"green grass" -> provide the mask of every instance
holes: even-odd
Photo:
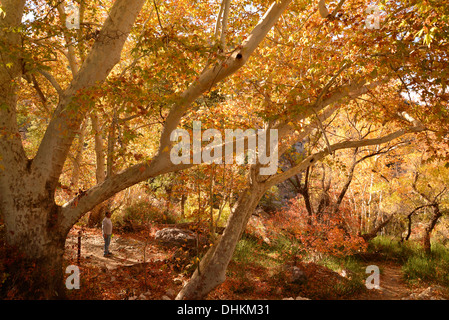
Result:
[[[353,256],[339,257],[326,256],[318,261],[318,263],[336,272],[341,274],[342,270],[346,270],[347,274],[348,281],[344,283],[338,283],[332,289],[340,295],[344,296],[349,295],[360,292],[361,290],[365,289],[366,269],[366,264]]]
[[[177,223],[177,219],[169,212],[165,212],[154,206],[145,201],[134,202],[131,206],[126,207],[121,215],[113,215],[113,222],[119,225],[125,225],[127,221],[131,221],[137,225],[141,225],[147,223],[153,223],[170,224]]]
[[[394,260],[402,264],[406,262],[408,258],[417,254],[422,251],[421,247],[418,243],[409,241],[401,243],[393,238],[381,236],[379,236],[370,241],[368,248],[368,252],[376,252],[381,254],[385,260]]]
[[[411,282],[417,282],[422,281],[437,284],[444,286],[449,287],[449,248],[439,243],[432,243],[431,248],[431,252],[428,256],[424,251],[420,243],[410,241],[402,243],[391,239],[387,237],[377,237],[370,243],[369,250],[381,253],[386,260],[394,260],[401,264],[405,279]]]
[[[402,243],[389,237],[379,236],[371,241],[368,248],[368,253],[374,254],[371,258],[381,261],[393,261],[401,265],[405,280],[412,282],[424,282],[428,284],[436,284],[449,287],[449,248],[439,243],[432,243],[432,250],[430,255],[425,254],[420,242],[407,241]],[[250,234],[245,234],[238,243],[232,260],[239,265],[236,275],[238,278],[245,279],[248,267],[258,266],[266,270],[277,270],[285,264],[290,263],[297,259],[306,261],[310,258],[302,248],[300,243],[280,234],[268,245],[256,237]],[[347,281],[337,281],[322,289],[341,296],[350,296],[358,293],[365,289],[367,258],[364,254],[342,257],[336,257],[324,255],[319,258],[314,257],[314,262],[341,274],[343,269],[347,274]]]
[[[240,263],[250,263],[255,264],[261,266],[265,268],[270,268],[275,266],[279,264],[279,260],[274,257],[277,256],[276,248],[274,248],[256,238],[249,235],[244,235],[237,245],[233,256],[233,260]]]

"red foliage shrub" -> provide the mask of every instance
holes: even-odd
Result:
[[[303,249],[309,253],[322,254],[328,254],[334,256],[344,256],[366,250],[367,244],[358,234],[358,221],[354,214],[346,207],[343,204],[338,211],[334,213],[331,206],[322,213],[310,215],[306,210],[299,199],[296,198],[291,200],[290,204],[287,208],[276,213],[271,220],[271,226],[276,234],[282,233],[291,239],[299,241]]]

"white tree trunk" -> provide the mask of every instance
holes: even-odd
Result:
[[[63,224],[62,208],[55,204],[54,197],[56,187],[75,134],[85,117],[87,110],[70,111],[77,90],[89,87],[104,80],[112,68],[119,60],[121,51],[128,34],[145,0],[116,0],[101,32],[90,53],[68,89],[61,93],[59,104],[48,127],[35,158],[31,161],[26,157],[17,125],[16,113],[17,91],[16,83],[22,72],[22,63],[17,52],[21,52],[20,33],[8,31],[20,25],[25,1],[2,0],[2,5],[5,15],[0,15],[0,40],[2,48],[9,47],[11,51],[1,50],[0,75],[0,125],[2,132],[0,139],[0,210],[5,220],[5,240],[13,263],[7,271],[8,277],[3,286],[10,286],[25,298],[46,298],[59,297],[63,294],[62,285],[62,259],[66,237],[73,224]]]
[[[183,300],[204,299],[212,290],[225,281],[227,266],[231,260],[237,244],[240,239],[242,233],[246,227],[248,221],[264,193],[266,189],[265,185],[255,182],[242,191],[241,195],[234,207],[231,215],[228,220],[226,228],[215,244],[208,251],[201,261],[199,266],[188,283],[183,288],[176,297],[177,300]]]

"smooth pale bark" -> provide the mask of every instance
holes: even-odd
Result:
[[[250,179],[249,186],[242,191],[239,199],[234,208],[223,233],[202,259],[199,266],[188,283],[178,294],[176,299],[204,299],[208,293],[224,282],[226,270],[240,237],[244,230],[249,219],[263,194],[272,186],[281,182],[304,170],[330,153],[340,149],[351,148],[384,143],[397,138],[408,132],[423,130],[421,126],[407,130],[400,130],[387,136],[375,139],[367,139],[359,141],[351,141],[335,144],[322,151],[308,157],[298,165],[283,173],[268,177],[258,175],[258,165],[252,165],[250,172]],[[338,106],[331,106],[343,98],[355,98],[365,93],[368,88],[364,84],[359,82],[341,90],[337,90],[327,101],[322,103],[321,108],[330,105],[319,117],[323,120],[331,116]],[[282,124],[277,125],[283,136],[291,133],[293,129],[291,124]],[[293,136],[296,141],[309,134],[314,127],[309,125],[301,132]],[[281,155],[291,144],[287,143],[281,149]],[[304,118],[314,111],[309,109],[309,113],[305,112]],[[383,82],[378,82],[367,86],[376,86]]]
[[[199,77],[173,104],[162,132],[158,154],[151,162],[141,163],[109,177],[99,184],[60,207],[54,204],[54,193],[66,159],[76,133],[89,110],[77,104],[76,96],[78,92],[91,87],[103,81],[120,58],[122,48],[128,34],[143,4],[144,0],[116,0],[94,45],[68,88],[60,94],[60,100],[34,159],[30,162],[25,156],[18,133],[15,115],[16,96],[13,80],[20,75],[20,65],[17,58],[4,57],[4,62],[11,58],[12,68],[0,65],[1,94],[0,122],[7,134],[0,141],[2,156],[0,164],[6,168],[0,173],[1,203],[0,211],[4,212],[7,242],[26,256],[27,260],[38,265],[41,273],[40,281],[45,283],[41,297],[53,297],[56,291],[60,291],[62,257],[66,234],[82,215],[121,190],[154,176],[187,168],[192,165],[171,165],[169,157],[170,135],[178,126],[183,116],[196,99],[243,66],[286,8],[291,1],[275,1],[265,15],[239,48],[218,64],[208,68]],[[199,288],[197,296],[206,294],[221,281],[241,233],[264,191],[278,180],[287,178],[288,174],[263,181],[256,181],[257,176],[252,169],[251,181],[240,197],[229,221],[227,229],[203,264],[204,271],[193,278],[190,287]],[[5,18],[0,18],[0,26],[12,26],[20,24],[24,2],[2,0],[3,7],[7,13]],[[2,38],[14,46],[21,40],[17,34],[2,34]],[[340,148],[358,146],[348,143],[339,146]],[[327,154],[315,155],[314,160],[319,160]],[[185,295],[196,297],[187,288]],[[39,289],[34,284],[33,289]]]
[[[366,241],[368,241],[374,239],[381,230],[394,219],[392,219],[394,215],[395,214],[392,214],[389,216],[376,227],[368,233],[359,235]]]
[[[409,132],[421,131],[423,128],[420,126],[405,130],[399,130],[383,137],[372,139],[366,139],[358,141],[351,141],[334,144],[324,150],[311,155],[305,159],[299,164],[283,173],[277,174],[267,178],[257,174],[258,170],[257,165],[253,165],[250,171],[249,186],[242,191],[239,199],[233,209],[225,229],[223,233],[202,259],[197,269],[190,280],[177,295],[176,299],[180,300],[203,299],[214,289],[219,285],[225,281],[226,277],[225,273],[241,235],[245,229],[248,221],[264,193],[272,186],[281,182],[306,169],[329,154],[331,152],[342,149],[382,144],[398,138]]]
[[[94,139],[96,159],[96,180],[98,184],[104,181],[106,177],[105,170],[105,163],[104,144],[103,133],[99,122],[98,115],[94,112],[92,112],[91,117],[92,129],[94,133]]]
[[[282,173],[272,176],[268,180],[270,186],[275,185],[299,173],[304,170],[310,165],[315,163],[321,160],[326,156],[332,152],[342,149],[354,148],[367,146],[372,145],[379,145],[391,141],[400,137],[408,133],[420,132],[424,129],[421,125],[417,127],[413,127],[406,129],[401,129],[380,138],[366,139],[355,141],[347,141],[338,143],[331,145],[326,149],[311,155],[306,158],[300,163],[294,167]]]
[[[214,245],[206,254],[202,259],[199,266],[194,273],[192,277],[179,293],[176,298],[178,300],[186,300],[203,299],[210,292],[225,281],[226,277],[225,273],[241,235],[244,230],[249,219],[253,213],[260,199],[266,190],[266,185],[253,181],[241,194],[233,209],[223,233]]]
[[[64,225],[69,225],[75,223],[82,214],[90,210],[98,204],[106,200],[118,192],[127,188],[135,184],[161,174],[183,170],[192,167],[194,164],[184,164],[172,165],[169,154],[171,145],[170,136],[171,130],[175,130],[184,113],[179,110],[185,110],[184,101],[181,97],[180,99],[173,107],[167,119],[160,142],[159,153],[150,161],[138,164],[124,170],[114,175],[108,176],[104,183],[98,184],[87,191],[82,198],[74,198],[63,206]],[[351,84],[343,86],[335,90],[327,99],[323,101],[317,106],[312,106],[304,111],[303,115],[297,117],[294,121],[300,120],[328,107],[320,117],[321,121],[325,119],[338,109],[337,103],[343,99],[352,99],[365,93],[369,90],[383,83],[386,80],[383,80],[367,84],[363,81],[356,81]],[[310,133],[314,128],[314,126],[309,126],[299,133],[295,134],[295,127],[290,124],[284,123],[279,123],[273,127],[278,130],[280,138],[291,137],[281,145],[279,155],[287,150],[292,143],[302,139]],[[185,91],[183,96],[187,95],[200,85],[196,83],[205,80],[201,78]],[[272,19],[273,15],[277,20],[279,13],[279,8],[276,8],[275,14],[265,16]],[[265,27],[264,32],[269,32],[267,23],[259,23]],[[253,39],[261,40],[263,38],[259,35]],[[214,76],[207,75],[207,78],[215,79]],[[254,44],[250,43],[249,48],[253,48]],[[212,67],[209,71],[216,69]],[[225,147],[223,146],[223,156]],[[220,70],[214,71],[220,73]],[[203,89],[207,89],[206,85]]]
[[[63,166],[76,133],[85,117],[87,111],[77,106],[74,97],[78,90],[90,87],[104,80],[114,65],[119,61],[121,51],[127,36],[145,0],[116,0],[95,44],[69,87],[61,94],[59,103],[54,113],[35,158],[28,160],[23,149],[17,126],[16,113],[16,82],[21,74],[22,66],[20,62],[20,33],[4,31],[20,25],[25,1],[2,1],[2,7],[7,14],[0,18],[0,40],[10,51],[1,50],[2,62],[0,66],[0,126],[3,130],[0,142],[1,165],[0,176],[0,210],[4,216],[6,244],[12,249],[11,253],[17,253],[11,269],[6,271],[10,274],[5,285],[10,285],[19,282],[21,286],[16,288],[25,298],[44,298],[61,297],[63,284],[62,259],[66,236],[72,225],[62,224],[61,208],[55,204],[54,195]]]
[[[86,107],[81,107],[76,100],[77,93],[104,81],[114,66],[120,61],[121,51],[133,24],[145,1],[141,0],[130,1],[122,0],[117,0],[114,4],[92,48],[69,87],[62,93],[60,100],[47,129],[32,164],[32,169],[38,172],[46,182],[52,187],[56,186],[69,150],[72,144],[76,132],[85,118],[88,111]]]
[[[166,120],[160,139],[158,154],[150,161],[138,164],[114,175],[109,176],[104,182],[90,189],[81,197],[73,199],[64,205],[62,209],[64,225],[70,225],[77,221],[82,214],[90,210],[96,205],[106,200],[118,192],[140,182],[164,173],[182,170],[194,165],[186,164],[172,165],[170,158],[170,150],[172,143],[169,136],[179,125],[182,118],[193,102],[219,82],[233,74],[244,65],[288,6],[291,0],[284,1],[274,2],[260,21],[239,48],[218,64],[204,70],[197,80],[186,89],[173,104]]]
[[[104,144],[103,133],[100,126],[98,116],[93,110],[91,116],[92,129],[94,133],[95,148],[96,160],[96,184],[102,183],[106,177],[106,172],[104,148]],[[94,207],[90,212],[88,222],[88,226],[92,227],[99,224],[103,217],[106,206],[103,202]]]
[[[82,158],[84,149],[84,144],[86,132],[86,128],[87,122],[84,122],[80,130],[80,132],[78,136],[78,142],[75,149],[75,156],[73,160],[73,166],[71,180],[70,184],[70,188],[73,193],[75,193],[78,191],[79,183],[80,171],[82,162]]]

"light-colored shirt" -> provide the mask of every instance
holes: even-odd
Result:
[[[103,234],[108,235],[112,234],[112,222],[110,218],[105,217],[102,222],[102,228]]]

